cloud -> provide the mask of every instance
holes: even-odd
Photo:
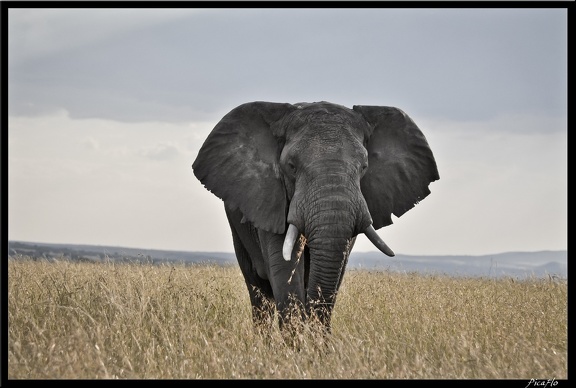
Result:
[[[99,148],[99,144],[97,140],[96,141],[93,137],[89,137],[82,141],[82,143],[86,149],[91,150],[98,150]]]
[[[10,43],[9,48],[9,63],[17,65],[24,61],[37,60],[45,56],[54,56],[66,51],[88,48],[97,42],[115,38],[120,35],[143,28],[168,23],[197,14],[207,12],[201,9],[156,9],[130,8],[126,9],[116,8],[111,9],[101,8],[92,9],[74,8],[13,8],[8,10]]]
[[[148,147],[141,150],[140,153],[143,157],[153,160],[161,161],[173,159],[177,157],[180,154],[179,147],[173,144],[167,143],[162,143],[156,145],[152,147]]]
[[[84,11],[80,9],[33,11],[11,10],[9,44],[10,115],[34,115],[65,108],[73,118],[104,118],[129,122],[214,120],[241,103],[257,100],[288,102],[327,100],[349,106],[356,104],[393,105],[428,118],[487,119],[506,113],[564,114],[566,110],[567,49],[565,10],[518,10],[340,9],[318,10],[297,9],[185,10],[139,10],[134,15],[110,9]]]

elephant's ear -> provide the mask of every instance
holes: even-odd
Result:
[[[353,109],[361,114],[374,128],[367,144],[368,156],[368,169],[361,182],[361,188],[373,220],[373,224],[376,229],[392,224],[391,214],[399,217],[412,208],[430,193],[429,184],[439,179],[437,167],[433,154],[424,135],[412,120],[402,110],[392,107],[368,106],[354,106]]]
[[[279,143],[271,129],[271,125],[278,121],[287,113],[296,108],[292,105],[283,103],[253,102],[241,105],[225,115],[208,136],[201,148],[197,157],[192,166],[195,175],[207,189],[223,200],[226,206],[231,210],[238,209],[243,213],[243,221],[251,221],[255,226],[274,233],[284,233],[287,203],[286,194],[278,162],[279,156]]]

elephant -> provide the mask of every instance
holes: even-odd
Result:
[[[343,278],[351,250],[358,234],[363,233],[384,255],[395,256],[393,252],[375,231],[392,223],[391,214],[399,217],[430,194],[429,184],[439,179],[436,162],[425,136],[408,115],[398,108],[384,106],[354,105],[352,109],[326,101],[296,104],[256,101],[243,104],[230,111],[219,121],[205,140],[192,166],[194,174],[204,187],[222,200],[232,235],[234,251],[248,290],[254,323],[275,322],[275,312],[281,329],[294,318],[301,323],[310,322],[313,316],[323,330],[331,332],[331,316]]]

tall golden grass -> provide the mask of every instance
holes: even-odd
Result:
[[[310,330],[301,332],[299,348],[287,345],[275,323],[263,334],[253,328],[247,291],[240,270],[235,266],[223,267],[212,265],[159,265],[104,263],[52,262],[8,258],[8,379],[527,379],[567,379],[567,283],[551,279],[531,279],[527,280],[471,278],[350,270],[346,273],[334,312],[332,334],[323,339]]]

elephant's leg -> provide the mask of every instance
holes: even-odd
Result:
[[[299,322],[304,318],[305,312],[306,291],[305,284],[306,260],[303,253],[299,259],[293,254],[293,259],[287,262],[282,255],[282,248],[284,241],[284,236],[265,232],[260,232],[259,237],[261,244],[263,256],[268,257],[269,273],[269,277],[277,309],[280,316],[280,326],[283,326],[293,318],[296,318]],[[298,250],[298,246],[294,249]]]
[[[255,324],[260,324],[271,320],[274,312],[273,292],[269,281],[259,276],[257,268],[264,266],[261,264],[256,264],[258,260],[262,261],[261,252],[257,243],[252,236],[256,235],[249,224],[240,222],[241,216],[238,212],[231,212],[226,209],[227,214],[232,233],[234,248],[238,263],[245,280],[249,295],[252,307],[252,316]]]

